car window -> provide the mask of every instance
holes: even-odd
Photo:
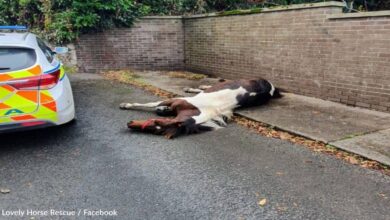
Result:
[[[54,57],[52,50],[40,39],[38,37],[37,40],[38,45],[42,51],[49,62],[50,64],[53,61]]]
[[[33,49],[23,48],[0,48],[0,73],[15,71],[24,69],[33,66],[36,62],[36,54],[34,50]]]

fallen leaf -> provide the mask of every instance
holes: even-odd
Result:
[[[291,138],[292,136],[287,133],[281,133],[280,135],[280,139],[285,140],[287,140]]]
[[[283,206],[277,206],[277,210],[281,212],[287,211],[289,209],[287,207]]]
[[[12,191],[10,189],[6,188],[0,188],[0,192],[4,194],[10,193]]]
[[[387,199],[387,198],[386,194],[382,193],[379,193],[377,194],[383,198]]]
[[[348,162],[350,162],[352,164],[357,164],[360,162],[355,158],[350,156],[346,158]]]
[[[264,206],[267,202],[267,201],[264,197],[264,199],[259,200],[258,205],[260,206]]]

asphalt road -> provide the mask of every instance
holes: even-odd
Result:
[[[263,137],[235,124],[230,124],[228,128],[213,132],[167,140],[162,137],[128,132],[125,123],[131,119],[141,119],[151,117],[152,113],[118,110],[118,103],[125,101],[136,101],[141,102],[157,100],[157,98],[140,90],[124,85],[96,79],[80,80],[73,80],[74,95],[76,100],[78,121],[68,126],[0,136],[0,188],[7,188],[12,191],[7,194],[0,193],[0,207],[1,211],[14,210],[53,210],[81,211],[80,219],[296,219],[390,219],[390,178],[380,173],[348,164],[329,156],[313,152],[305,148],[280,140]],[[83,215],[83,210],[115,210],[118,215],[114,217],[88,217]],[[69,219],[64,217],[52,216],[41,218],[36,215],[35,219]],[[267,203],[262,207],[257,203],[265,197]],[[0,219],[19,219],[12,217],[6,217],[0,213]],[[25,216],[20,219],[31,219]]]

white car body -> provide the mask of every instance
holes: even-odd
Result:
[[[44,127],[50,125],[61,125],[72,121],[75,117],[75,108],[72,90],[69,78],[64,72],[62,64],[50,49],[35,35],[29,32],[19,33],[8,33],[0,32],[0,49],[3,48],[4,50],[18,48],[14,50],[23,49],[34,49],[36,56],[36,62],[33,66],[39,65],[42,73],[38,74],[36,77],[51,73],[58,72],[57,82],[54,86],[44,90],[39,86],[43,83],[40,81],[36,92],[39,92],[38,97],[36,110],[27,113],[20,110],[18,110],[18,101],[12,102],[14,106],[9,107],[9,110],[5,109],[1,115],[0,113],[0,132],[9,130],[13,130],[25,127]],[[56,105],[50,107],[53,111],[53,115],[49,115],[46,113],[39,113],[40,109],[45,107],[41,104],[43,96],[49,96],[53,99],[52,102]],[[15,84],[28,78],[25,77],[15,77],[19,74],[12,74],[12,71],[9,75],[14,78],[10,80],[0,81],[0,87]],[[4,106],[11,106],[7,101],[7,97],[0,97],[0,104],[5,103]],[[14,121],[10,119],[23,119],[23,114],[30,116],[30,118],[26,116],[23,120]],[[13,91],[13,93],[18,94],[24,94],[18,90]],[[24,71],[27,69],[16,70],[13,72]],[[6,74],[4,71],[0,73],[0,80],[3,73]],[[23,99],[19,99],[21,100],[19,104],[22,106]],[[3,74],[2,78],[6,78]],[[23,90],[29,90],[28,88]]]

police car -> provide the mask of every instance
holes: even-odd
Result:
[[[7,131],[44,127],[64,124],[71,121],[75,118],[75,110],[73,96],[70,82],[66,74],[60,61],[56,58],[56,54],[66,53],[68,48],[60,47],[55,48],[54,52],[39,38],[35,35],[28,32],[26,27],[22,26],[0,26],[0,133]]]

